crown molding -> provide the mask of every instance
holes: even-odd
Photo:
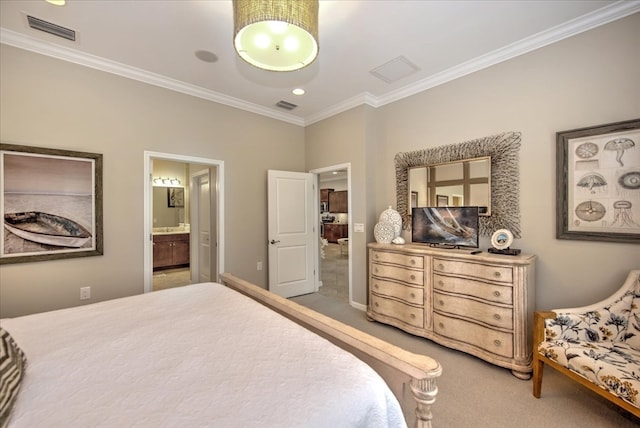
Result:
[[[316,114],[313,114],[305,118],[304,124],[307,126],[356,107],[363,105],[368,105],[375,108],[379,106],[378,99],[370,93],[366,92],[350,98],[332,106]]]
[[[640,1],[619,1],[610,5],[519,41],[443,71],[378,97],[368,93],[361,94],[350,99],[351,102],[342,103],[309,117],[305,124],[307,125],[340,113],[354,107],[353,103],[358,99],[368,100],[361,103],[370,105],[377,108],[419,93],[524,54],[625,17],[640,11]]]
[[[471,60],[428,77],[396,90],[377,97],[367,92],[355,96],[305,118],[272,110],[246,101],[140,69],[44,41],[0,27],[0,43],[81,65],[196,97],[300,126],[306,126],[325,119],[361,105],[367,105],[377,108],[416,94],[486,68],[589,30],[625,17],[640,11],[640,0],[619,1],[593,12]]]
[[[273,111],[264,107],[197,86],[173,79],[161,75],[89,54],[41,40],[0,27],[0,43],[91,68],[167,89],[218,103],[300,126],[304,126],[304,120],[297,116]]]

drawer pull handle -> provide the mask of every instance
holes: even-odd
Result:
[[[439,300],[439,304],[440,306],[444,306],[444,301],[443,300]]]
[[[379,303],[377,302],[376,302],[373,304],[377,307],[379,307]]]
[[[444,286],[444,281],[440,280],[438,281],[438,285],[443,286]]]
[[[443,329],[444,328],[444,324],[441,322],[437,325],[439,325],[439,327]]]
[[[494,271],[494,275],[496,278],[500,278],[501,277],[501,273],[497,271],[495,273]]]
[[[379,257],[380,256],[376,253],[374,256],[374,258],[378,259]]]
[[[410,264],[415,265],[416,263],[415,259],[411,259],[410,262]]]
[[[494,319],[499,320],[501,319],[501,316],[498,314],[494,314]]]
[[[440,270],[444,270],[444,265],[442,264],[438,264],[438,269]]]
[[[501,341],[496,339],[495,341],[494,339],[494,345],[498,347],[501,346]]]
[[[375,272],[376,274],[379,273],[379,269],[377,268],[375,268]]]
[[[416,296],[415,293],[411,292],[413,293],[410,293],[410,297],[413,298],[417,297]]]
[[[410,313],[410,317],[413,319],[417,318],[416,317],[416,315],[412,313],[411,315]]]
[[[375,282],[374,287],[375,289],[379,289],[379,285],[376,283]]]
[[[417,279],[416,278],[416,277],[413,273],[411,276],[410,274],[410,279],[413,280]]]
[[[498,291],[494,291],[494,293],[493,293],[495,297],[500,297],[501,293]]]

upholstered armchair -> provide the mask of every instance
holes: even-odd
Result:
[[[544,364],[548,365],[640,418],[640,270],[632,270],[621,288],[608,298],[589,306],[561,309],[545,312],[535,312],[534,319],[533,396],[540,398]]]

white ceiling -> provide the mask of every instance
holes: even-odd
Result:
[[[640,1],[604,1],[500,0],[496,1],[358,0],[320,0],[319,25],[320,51],[318,60],[301,71],[277,73],[259,70],[239,60],[232,47],[233,25],[231,1],[68,0],[65,7],[52,6],[43,0],[0,0],[0,39],[1,43],[34,51],[218,102],[299,125],[307,125],[363,103],[378,107],[606,23],[640,11]],[[416,72],[390,84],[373,75],[371,71],[401,56],[418,68]],[[77,31],[77,40],[73,42],[30,28],[26,20],[27,14]],[[196,57],[195,52],[201,50],[212,52],[217,58],[217,62],[205,62]],[[298,105],[296,109],[287,111],[275,106],[280,99]],[[298,86],[306,90],[305,96],[295,96],[290,91]]]

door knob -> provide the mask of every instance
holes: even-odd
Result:
[[[270,244],[275,244],[280,242],[280,240],[273,240],[273,238],[270,242]]]

